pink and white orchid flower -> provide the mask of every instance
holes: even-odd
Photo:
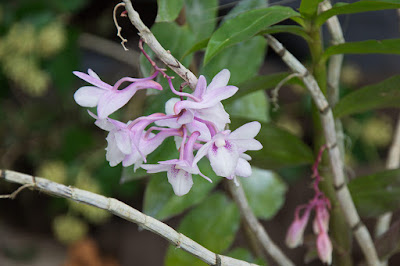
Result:
[[[97,114],[100,119],[105,118],[125,105],[133,96],[138,90],[143,89],[151,88],[159,90],[162,90],[162,86],[158,83],[147,78],[143,79],[126,78],[122,79],[112,86],[102,81],[99,77],[93,70],[89,69],[87,74],[81,72],[75,71],[73,73],[80,78],[95,86],[84,86],[80,88],[75,92],[74,97],[75,101],[80,105],[84,107],[97,107]],[[134,83],[121,90],[118,90],[118,86],[124,81],[130,81]]]

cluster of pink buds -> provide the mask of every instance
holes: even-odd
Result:
[[[322,262],[329,264],[332,262],[332,244],[328,235],[329,225],[329,209],[331,208],[329,199],[321,192],[318,186],[321,178],[318,172],[318,166],[321,160],[322,154],[326,147],[324,145],[320,150],[316,161],[312,168],[314,180],[313,187],[315,194],[312,200],[310,200],[308,204],[298,206],[295,211],[295,218],[287,233],[286,240],[286,245],[291,248],[299,247],[303,242],[303,235],[309,219],[311,211],[315,210],[315,217],[313,221],[313,231],[317,236],[316,245],[319,257]]]
[[[89,112],[91,116],[96,119],[95,124],[102,129],[109,132],[107,138],[106,158],[112,167],[120,163],[125,167],[134,165],[134,170],[140,167],[144,169],[149,173],[167,172],[168,180],[177,196],[187,194],[193,185],[192,174],[197,174],[212,182],[212,180],[201,173],[197,165],[200,159],[206,156],[216,174],[226,178],[236,180],[236,176],[247,177],[251,176],[250,156],[244,153],[248,150],[258,150],[262,148],[261,143],[254,139],[261,127],[260,122],[252,122],[244,125],[232,132],[224,129],[230,121],[229,115],[224,109],[221,101],[230,97],[238,91],[237,87],[227,85],[231,74],[226,68],[218,73],[207,87],[205,76],[201,76],[193,93],[184,93],[182,88],[178,91],[173,88],[172,77],[165,74],[164,69],[158,68],[142,48],[142,41],[138,44],[142,52],[152,65],[155,71],[152,76],[145,78],[135,78],[125,77],[119,80],[112,86],[102,81],[95,72],[89,69],[88,74],[74,71],[75,75],[92,85],[79,88],[74,95],[75,102],[84,107],[97,107],[97,115]],[[168,100],[165,105],[165,113],[157,113],[137,118],[126,123],[107,117],[127,104],[137,91],[143,89],[150,89],[163,90],[162,86],[154,80],[159,74],[167,79],[169,86],[173,93],[179,97]],[[165,161],[161,161],[156,164],[146,164],[146,157],[160,146],[167,137],[174,137],[179,154],[179,158]],[[125,82],[131,83],[123,89],[119,89],[120,85]]]

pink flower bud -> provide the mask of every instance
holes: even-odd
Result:
[[[326,232],[322,232],[318,235],[317,240],[317,247],[318,255],[321,261],[325,263],[330,265],[332,261],[332,245],[328,235]]]
[[[315,234],[319,234],[321,230],[320,229],[321,226],[324,232],[328,232],[329,228],[329,220],[330,216],[328,211],[326,207],[324,206],[318,206],[316,210],[316,215],[313,221],[313,230]]]
[[[297,247],[303,243],[303,236],[309,217],[309,213],[311,212],[307,209],[303,216],[299,219],[297,215],[295,219],[289,228],[288,233],[287,231],[286,241],[285,239],[286,244],[289,248],[293,248]]]

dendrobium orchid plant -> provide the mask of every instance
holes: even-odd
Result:
[[[225,111],[221,101],[232,96],[238,91],[238,87],[227,85],[231,74],[228,69],[224,69],[216,75],[208,86],[204,76],[200,76],[196,87],[192,94],[175,90],[170,77],[151,60],[142,48],[141,50],[154,67],[155,71],[152,76],[145,78],[137,78],[123,77],[112,86],[102,81],[94,71],[89,69],[88,74],[80,72],[72,72],[77,76],[92,85],[79,88],[74,95],[74,99],[82,107],[97,107],[97,115],[89,112],[92,117],[96,119],[95,124],[102,129],[109,132],[106,138],[108,145],[106,149],[106,158],[111,167],[121,163],[125,167],[134,165],[134,169],[143,168],[149,173],[167,172],[168,180],[177,196],[182,196],[189,192],[193,184],[192,174],[200,175],[211,183],[210,178],[202,174],[197,164],[204,156],[208,158],[212,168],[217,175],[236,181],[236,176],[247,177],[251,176],[250,156],[244,153],[248,150],[261,150],[262,144],[253,138],[260,132],[261,126],[259,122],[250,122],[231,132],[225,129],[230,122],[229,114]],[[127,104],[137,91],[143,89],[150,89],[163,90],[162,86],[154,80],[161,73],[168,81],[169,87],[178,98],[172,98],[166,102],[165,113],[157,113],[144,117],[140,117],[126,123],[107,117]],[[174,137],[180,154],[178,159],[161,161],[156,164],[146,164],[146,156],[156,150],[167,137]],[[120,85],[125,82],[131,83],[123,89],[119,89]]]

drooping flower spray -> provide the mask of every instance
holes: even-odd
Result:
[[[291,248],[294,248],[302,245],[304,232],[308,222],[311,213],[314,209],[315,215],[313,222],[313,231],[317,236],[316,245],[319,258],[323,262],[330,265],[332,261],[332,244],[328,235],[329,225],[329,217],[330,219],[329,211],[331,207],[329,200],[319,188],[319,184],[321,180],[321,176],[319,175],[318,168],[323,153],[327,145],[323,145],[320,150],[317,159],[312,167],[313,177],[314,178],[313,189],[315,193],[313,198],[309,202],[308,204],[299,205],[295,211],[294,220],[288,230],[286,237],[286,245]]]
[[[177,91],[174,87],[172,81],[173,77],[166,75],[165,69],[159,68],[156,64],[143,49],[143,42],[141,39],[138,46],[155,71],[149,78],[137,78],[125,77],[119,80],[112,86],[102,81],[94,71],[89,69],[88,74],[75,71],[75,75],[92,85],[82,87],[75,92],[74,98],[77,103],[84,107],[97,107],[97,114],[89,113],[92,117],[96,119],[95,124],[102,129],[109,132],[107,138],[106,158],[112,167],[121,163],[125,167],[133,165],[135,171],[138,167],[145,169],[149,173],[166,172],[167,177],[176,195],[181,196],[189,192],[193,184],[192,174],[199,175],[211,182],[210,178],[202,174],[197,164],[201,158],[205,157],[209,159],[212,168],[217,175],[231,179],[236,180],[236,176],[247,177],[251,176],[250,156],[244,153],[248,150],[258,150],[262,148],[261,143],[254,139],[260,130],[261,126],[259,122],[251,122],[244,125],[232,132],[225,129],[230,119],[221,102],[232,96],[238,91],[238,87],[227,85],[231,74],[227,68],[219,72],[212,80],[208,86],[204,76],[200,76],[196,87],[192,94],[183,92],[183,86]],[[154,80],[160,74],[168,81],[169,89],[180,98],[170,98],[165,105],[165,113],[155,113],[148,116],[140,117],[125,123],[107,117],[127,104],[137,91],[143,89],[150,89],[163,90],[162,86]],[[178,159],[157,162],[159,164],[146,164],[146,157],[160,146],[167,137],[174,137],[180,154]],[[127,82],[131,84],[120,90],[121,84]]]

